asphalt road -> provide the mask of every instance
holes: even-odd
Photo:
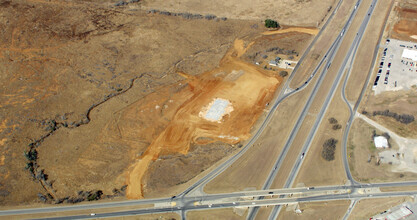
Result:
[[[117,217],[158,213],[175,212],[181,210],[189,210],[187,211],[199,210],[223,208],[244,207],[244,208],[248,207],[277,206],[302,202],[317,202],[321,201],[344,200],[356,200],[366,198],[381,198],[405,196],[417,196],[417,191],[413,191],[411,192],[387,192],[373,193],[361,194],[357,193],[355,194],[347,193],[310,196],[281,198],[257,200],[249,200],[245,201],[237,200],[210,204],[196,205],[189,203],[182,207],[170,207],[152,208],[108,213],[95,214],[94,216],[88,215],[80,215],[51,218],[47,219],[86,219],[110,217]]]
[[[358,8],[362,0],[358,0],[352,13],[332,45],[326,53],[325,57],[327,61],[320,75],[318,80],[313,89],[304,107],[300,116],[297,121],[288,138],[281,153],[278,158],[265,183],[262,189],[268,189],[272,184],[286,156],[305,118],[309,111],[311,105],[319,89],[334,58],[338,50],[345,35],[344,33],[349,29],[350,25],[356,14]],[[331,99],[340,79],[341,75],[343,75],[343,71],[339,71],[339,72],[330,92],[332,94],[327,97],[324,110],[327,109],[327,106]],[[304,148],[300,156],[297,160],[295,166],[300,166],[303,158],[304,160],[305,153],[309,145],[302,147]],[[258,208],[253,208],[249,213],[247,219],[254,219],[258,211]],[[315,131],[308,136],[307,142],[310,143],[315,133]],[[299,168],[295,168],[292,173],[288,178],[292,180],[294,178],[296,170]],[[318,65],[311,75],[310,80],[316,73],[316,72],[320,67]],[[321,121],[322,116],[318,116],[318,121],[315,122],[319,124]],[[323,115],[324,111],[319,112]],[[322,65],[322,62],[318,63]]]
[[[311,48],[334,14],[333,13],[301,58],[280,94],[279,95],[259,130],[240,152],[218,167],[201,179],[175,198],[169,198],[138,200],[80,205],[32,209],[24,209],[0,211],[0,216],[55,212],[108,208],[147,204],[168,204],[173,201],[178,202],[178,205],[159,208],[143,209],[132,211],[126,211],[98,214],[94,216],[79,215],[60,218],[55,219],[75,219],[106,217],[116,217],[133,215],[191,210],[234,207],[238,206],[249,207],[256,207],[270,205],[277,207],[280,205],[296,202],[340,200],[341,199],[352,199],[355,201],[362,198],[399,196],[410,195],[416,195],[417,192],[401,192],[379,193],[363,195],[359,194],[335,194],[297,198],[288,198],[264,199],[264,197],[272,195],[289,195],[297,193],[306,193],[352,189],[354,191],[359,188],[381,187],[404,186],[417,185],[417,181],[389,183],[367,184],[362,184],[353,180],[347,162],[346,152],[344,152],[344,162],[347,175],[353,184],[350,186],[338,186],[316,187],[314,189],[304,188],[265,190],[206,195],[194,197],[186,197],[188,193],[206,183],[214,178],[226,169],[242,155],[246,152],[249,147],[255,142],[271,119],[273,113],[281,102],[286,98],[306,87],[323,64],[327,65],[322,72],[318,81],[315,86],[306,106],[311,105],[311,101],[314,97],[323,79],[325,74],[333,59],[348,27],[356,12],[354,11],[337,38],[316,67],[312,75],[304,84],[297,88],[286,94],[284,92],[302,60]],[[351,116],[347,124],[347,128],[343,139],[344,145],[344,150],[346,150],[346,142],[348,133],[356,111],[362,98],[367,85],[369,81],[370,72],[364,86],[360,96],[355,105],[353,110],[345,96],[344,92],[348,75],[345,77],[342,96],[350,109]],[[300,156],[296,162],[285,186],[290,187],[303,161]],[[361,25],[360,32],[360,36],[356,36],[354,41],[348,53],[352,56],[356,53],[360,40],[366,27]],[[272,171],[265,185],[269,187],[273,180],[285,155],[277,161],[276,165]],[[340,78],[338,73],[338,78],[334,83],[323,108],[320,114],[322,118],[329,101],[332,97],[334,93],[334,87],[338,85]],[[313,129],[310,133],[302,151],[304,153],[308,152],[309,147],[316,131]],[[203,205],[195,206],[193,202],[200,201],[213,201],[215,202],[227,198],[232,201],[225,202],[219,202],[208,205]],[[241,201],[242,197],[249,197],[260,197],[260,200],[252,201]],[[295,135],[287,140],[288,146],[290,146]],[[300,125],[296,125],[293,130],[296,134]],[[302,115],[308,111],[308,107],[303,109]],[[365,19],[367,24],[370,16],[368,15]],[[321,119],[317,118],[316,123],[320,124]],[[341,66],[346,66],[347,60]],[[340,0],[337,9],[342,1]],[[362,1],[358,0],[357,5]],[[375,5],[375,0],[371,5]],[[352,209],[355,203],[352,203]]]
[[[338,72],[335,80],[318,115],[314,124],[305,142],[301,152],[305,155],[308,151],[323,118],[340,82],[343,75],[346,70],[348,70],[346,76],[344,80],[344,87],[351,72],[351,68],[361,41],[365,31],[375,7],[376,1],[377,0],[373,0],[357,33],[348,51]],[[287,188],[292,185],[299,170],[303,162],[303,158],[299,157],[295,163],[295,164],[287,179],[287,181],[283,188]],[[280,208],[279,206],[275,206],[270,215],[270,219],[276,219],[278,216]]]
[[[280,103],[290,96],[300,91],[308,85],[314,75],[313,75],[303,84],[290,92],[285,94],[285,91],[289,88],[289,84],[297,71],[302,62],[310,51],[312,47],[325,29],[334,16],[343,1],[344,0],[340,0],[335,8],[335,9],[314,39],[313,40],[300,59],[289,77],[286,82],[283,88],[280,92],[262,124],[258,130],[247,143],[246,145],[242,147],[242,150],[220,165],[203,177],[197,181],[181,193],[176,196],[179,197],[183,197],[190,193],[198,188],[203,187],[207,183],[216,177],[229,167],[247,151],[256,141],[262,133],[271,120],[272,116]],[[327,57],[329,52],[328,51],[321,60],[317,66],[313,73],[316,73]],[[331,47],[332,48],[334,46],[334,42]]]
[[[224,206],[218,206],[214,204],[227,204],[231,203],[236,206],[244,204],[248,206],[248,201],[244,203],[241,201],[250,198],[255,198],[261,196],[275,196],[296,194],[300,196],[309,197],[310,194],[325,194],[329,197],[325,197],[320,201],[326,201],[327,198],[331,199],[331,193],[336,194],[350,190],[350,194],[351,198],[357,198],[353,196],[360,190],[379,187],[417,186],[417,181],[409,181],[405,182],[396,182],[386,183],[368,184],[331,186],[294,188],[248,191],[229,193],[205,195],[192,197],[186,197],[183,204],[177,204],[173,206],[170,203],[177,200],[170,198],[152,199],[134,200],[118,202],[99,203],[93,204],[60,206],[32,209],[28,209],[6,210],[0,211],[0,216],[8,216],[29,214],[44,213],[52,213],[70,211],[100,209],[113,208],[150,204],[161,208],[141,209],[135,210],[138,212],[127,211],[107,213],[103,213],[95,217],[109,217],[124,216],[134,214],[158,213],[187,210],[194,210],[195,202],[205,203],[206,204],[197,206],[202,209],[219,208]],[[394,192],[391,196],[399,196],[408,193],[407,195],[416,195],[417,191],[409,192]],[[280,202],[275,205],[287,204],[285,198],[278,198],[273,201]],[[250,203],[248,207],[255,206],[251,204],[252,200],[249,200]],[[259,207],[266,203],[258,203]],[[208,204],[213,204],[213,208],[208,206]],[[78,218],[78,216],[71,216],[71,218]],[[373,193],[372,196],[379,194]],[[271,199],[264,199],[269,201]],[[189,209],[192,205],[194,207]]]
[[[342,90],[342,97],[344,101],[348,107],[350,114],[349,120],[348,120],[346,124],[346,128],[343,135],[342,142],[342,155],[345,172],[348,179],[350,180],[351,184],[361,184],[355,180],[354,179],[351,174],[348,161],[347,148],[347,141],[351,126],[352,125],[355,118],[356,113],[360,103],[361,102],[366,91],[367,86],[369,83],[371,75],[372,77],[373,68],[375,64],[379,47],[383,34],[383,32],[381,32],[376,46],[373,55],[373,59],[371,67],[369,71],[365,82],[363,86],[360,94],[353,108],[347,99],[345,94],[348,75],[346,77]],[[392,2],[390,7],[392,8],[394,4],[394,2]],[[387,21],[385,21],[384,28]]]

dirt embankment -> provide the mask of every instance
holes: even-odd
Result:
[[[394,10],[398,17],[391,34],[391,37],[394,38],[407,41],[412,41],[417,42],[417,4],[404,3],[397,6],[396,6],[395,10]]]
[[[281,80],[277,77],[258,67],[241,61],[240,58],[253,43],[246,45],[243,40],[236,40],[233,47],[229,50],[221,61],[219,67],[196,77],[190,77],[186,80],[189,85],[187,88],[172,96],[172,100],[182,100],[183,104],[178,109],[170,122],[164,130],[156,138],[149,146],[142,156],[131,167],[127,180],[128,186],[126,195],[130,198],[143,198],[143,189],[146,189],[147,183],[143,182],[143,177],[148,169],[150,164],[160,156],[174,153],[187,154],[191,143],[199,143],[198,138],[205,138],[204,144],[212,143],[215,141],[219,141],[230,144],[235,144],[250,137],[250,131],[252,126],[262,113],[265,106],[271,99],[275,91]],[[228,100],[231,104],[233,110],[230,114],[223,116],[220,123],[207,120],[199,113],[211,102],[217,98]]]

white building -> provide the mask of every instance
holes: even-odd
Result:
[[[375,136],[374,139],[374,143],[376,148],[388,148],[389,144],[388,146],[388,141],[386,137],[382,136]]]
[[[269,65],[272,66],[278,66],[278,64],[275,60],[271,60],[270,62],[269,60]]]
[[[402,54],[402,58],[411,59],[409,60],[417,61],[417,51],[415,50],[404,49]]]

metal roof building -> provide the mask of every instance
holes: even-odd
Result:
[[[374,139],[374,143],[376,148],[388,148],[388,141],[386,137],[382,136],[375,136]]]
[[[402,58],[410,59],[414,61],[417,61],[417,51],[415,50],[404,49],[402,54]]]

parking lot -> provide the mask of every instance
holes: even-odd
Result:
[[[374,83],[373,89],[376,95],[385,91],[396,91],[404,89],[408,89],[412,86],[417,84],[417,74],[416,61],[402,57],[404,50],[417,51],[417,43],[396,40],[394,39],[388,39],[385,44],[381,53],[380,59],[377,63],[377,75],[373,77]]]

